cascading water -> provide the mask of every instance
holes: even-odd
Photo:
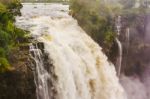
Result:
[[[126,47],[127,51],[127,55],[128,55],[128,51],[130,44],[130,28],[127,28],[126,31],[126,41],[127,45],[126,43],[127,49]]]
[[[124,62],[125,60],[124,65],[126,68],[128,64],[128,57],[129,53],[130,41],[130,28],[128,28],[130,27],[126,28],[125,39],[126,39],[125,42],[125,46],[126,54],[124,56]]]
[[[34,74],[36,87],[37,97],[37,99],[50,99],[49,96],[48,81],[49,78],[50,80],[50,76],[48,72],[47,73],[47,69],[46,71],[44,67],[43,58],[42,60],[43,55],[41,51],[38,47],[37,45],[37,43],[34,47],[31,43],[30,48],[30,53],[31,57],[35,62],[36,67],[35,68],[35,72]]]
[[[48,84],[47,79],[51,79],[51,75],[48,71],[43,64],[43,60],[41,51],[37,50],[37,46],[36,48],[32,46],[30,50],[34,53],[33,59],[35,60],[36,64],[36,72],[35,76],[37,88],[37,93],[38,99],[126,99],[124,91],[119,83],[118,79],[116,75],[115,69],[113,65],[107,61],[107,57],[103,54],[100,47],[78,26],[77,21],[72,18],[72,17],[68,15],[69,7],[68,5],[56,4],[51,3],[46,5],[42,4],[23,4],[22,16],[17,18],[17,22],[16,25],[21,28],[29,30],[33,36],[39,41],[44,43],[45,48],[44,49],[48,55],[48,58],[52,60],[54,68],[53,72],[54,72],[57,78],[53,84],[57,94],[56,94],[55,98],[51,98],[49,94],[51,93],[48,90],[52,88]]]
[[[118,52],[117,63],[116,61],[117,69],[117,74],[119,78],[121,70],[122,62],[122,45],[118,38],[119,37],[115,37],[117,38],[115,39],[118,46],[119,51]],[[120,31],[121,25],[121,16],[118,16],[116,24],[117,32],[117,36],[119,36],[120,34],[121,29]]]
[[[119,52],[118,50],[118,55],[116,64],[118,68],[117,72],[118,78],[120,75],[122,62],[122,45],[118,38],[116,38],[116,41],[118,46]]]

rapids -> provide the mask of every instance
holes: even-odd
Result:
[[[119,79],[117,78],[115,69],[113,65],[108,61],[106,56],[102,53],[102,48],[91,39],[80,27],[77,22],[74,18],[68,14],[69,10],[69,6],[60,4],[52,3],[45,4],[39,3],[41,4],[36,4],[24,3],[21,11],[23,16],[17,18],[16,25],[19,27],[30,31],[32,36],[38,41],[44,43],[44,51],[47,53],[50,60],[53,64],[54,68],[54,72],[57,77],[56,81],[52,82],[56,91],[55,99],[126,99],[126,96],[122,87],[119,82]],[[35,75],[36,81],[35,79],[37,90],[37,99],[53,99],[51,95],[48,91],[52,87],[49,87],[48,80],[51,75],[45,67],[43,63],[44,59],[42,59],[41,51],[36,47],[31,46],[30,51],[34,51],[34,55],[32,57],[36,62],[36,68],[35,70],[37,74]]]

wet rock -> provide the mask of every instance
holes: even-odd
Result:
[[[0,99],[36,99],[36,96],[35,87],[33,73],[28,67],[24,65],[24,66],[21,67],[13,70],[14,71],[8,71],[4,73],[0,74]]]
[[[29,45],[21,45],[20,44],[19,49],[23,51],[24,50],[29,50]]]
[[[22,49],[24,49],[24,50],[18,49],[12,50],[11,53],[10,52],[8,56],[9,61],[13,68],[14,69],[3,73],[0,73],[0,99],[36,99],[36,88],[35,86],[33,73],[31,65],[31,60],[29,55],[28,46],[27,47],[26,45],[25,50],[23,46]]]
[[[44,50],[44,43],[42,42],[38,42],[37,45],[39,49]]]

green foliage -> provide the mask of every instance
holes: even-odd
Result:
[[[126,8],[130,9],[135,6],[136,0],[119,0],[122,5],[123,5],[126,10]]]
[[[0,3],[0,13],[2,13],[6,11],[6,9],[7,11],[6,6],[4,6],[4,5]]]
[[[7,56],[8,58],[9,51],[11,51],[10,47],[11,48],[19,47],[16,45],[18,44],[18,40],[21,39],[25,38],[26,31],[25,33],[25,31],[18,28],[14,25],[15,20],[15,16],[17,15],[21,15],[20,10],[22,7],[21,3],[17,0],[9,0],[7,1],[4,0],[0,1],[0,72],[6,71],[4,70],[7,69],[10,67],[9,63]]]
[[[114,33],[112,31],[108,31],[105,36],[104,41],[104,43],[109,44],[110,44],[109,47],[111,47],[111,43],[113,42],[114,37]]]
[[[7,59],[5,58],[0,58],[0,73],[4,72],[10,69],[11,68],[9,63]]]
[[[112,47],[114,42],[114,38],[116,37],[116,33],[115,21],[118,15],[122,16],[122,22],[125,22],[121,25],[129,26],[127,27],[138,25],[136,24],[141,24],[142,27],[142,25],[140,21],[137,21],[138,16],[143,15],[148,12],[150,12],[149,10],[145,9],[144,5],[143,7],[142,4],[141,0],[140,1],[140,5],[139,7],[135,7],[136,3],[136,0],[117,0],[120,2],[118,2],[114,0],[107,0],[107,2],[106,2],[103,0],[71,0],[71,4],[70,8],[71,10],[70,14],[78,20],[80,26],[96,41],[103,47],[105,52],[109,53]],[[124,26],[121,27],[124,28]]]
[[[70,10],[71,8],[71,13],[78,21],[80,26],[96,41],[105,49],[110,49],[113,43],[113,41],[116,35],[115,32],[115,21],[116,16],[120,14],[121,6],[121,5],[115,3],[115,5],[111,4],[107,4],[102,0],[72,0],[71,3]],[[106,53],[106,50],[105,51]]]
[[[0,43],[1,41],[0,46],[1,47],[5,48],[9,42],[10,36],[6,31],[0,30]]]
[[[11,33],[14,32],[14,26],[13,22],[9,21],[8,21],[6,25],[6,30]]]
[[[68,2],[70,0],[20,0],[23,2]]]
[[[6,54],[4,49],[2,48],[0,48],[0,56],[2,57],[6,57]]]
[[[11,0],[13,1],[7,4],[7,10],[8,8],[12,15],[13,14],[14,16],[18,15],[21,15],[20,9],[22,8],[22,3],[21,5],[20,0]]]
[[[18,38],[23,38],[27,35],[24,35],[28,33],[27,32],[19,28],[14,27],[16,28],[14,28],[15,33],[17,36],[16,40]]]

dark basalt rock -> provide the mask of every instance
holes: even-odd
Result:
[[[29,74],[23,73],[25,72],[15,71],[10,71],[5,73],[0,75],[0,81],[1,79],[0,86],[0,99],[36,99],[35,92],[35,87],[33,79],[33,76],[31,72],[30,71],[26,72]]]
[[[12,71],[8,71],[2,74],[0,74],[0,99],[36,99],[36,95],[35,88],[34,79],[32,71],[26,66],[23,66],[19,68]]]
[[[134,20],[130,21],[127,20],[130,20],[130,16],[122,17],[122,29],[120,39],[123,45],[123,55],[122,68],[122,72],[126,74],[124,75],[131,76],[136,74],[140,76],[141,76],[146,67],[149,66],[150,56],[150,46],[149,41],[148,39],[150,38],[149,35],[149,28],[150,18],[150,14],[140,14],[135,16]],[[126,34],[127,31],[125,30],[128,28],[130,28],[130,32],[129,45],[128,44]]]
[[[44,50],[44,43],[42,42],[38,42],[37,45],[39,49]]]
[[[55,71],[55,67],[54,67],[52,59],[50,57],[49,53],[47,53],[44,49],[44,44],[41,42],[36,43],[32,44],[34,45],[36,49],[40,51],[40,49],[42,53],[40,57],[41,57],[43,64],[43,65],[45,69],[49,74],[51,76],[50,79],[47,80],[48,84],[48,88],[49,94],[51,99],[57,99],[57,90],[56,89],[58,88],[54,88],[57,86],[55,86],[57,82],[58,79],[57,76],[54,71]],[[31,63],[34,68],[33,71],[35,74],[37,73],[36,68],[36,63],[32,58],[32,63]],[[35,56],[33,52],[32,51],[30,52],[32,55],[33,58]],[[35,77],[35,80],[37,80],[37,77]],[[40,98],[40,95],[39,96]]]
[[[20,47],[19,45],[19,49],[23,51],[24,50],[29,50],[29,45],[21,45]]]
[[[0,99],[36,99],[36,88],[35,86],[33,72],[31,64],[32,60],[31,60],[27,49],[22,50],[22,51],[18,49],[18,50],[11,51],[11,53],[9,53],[9,61],[12,66],[12,69],[9,71],[2,73],[0,73]]]

